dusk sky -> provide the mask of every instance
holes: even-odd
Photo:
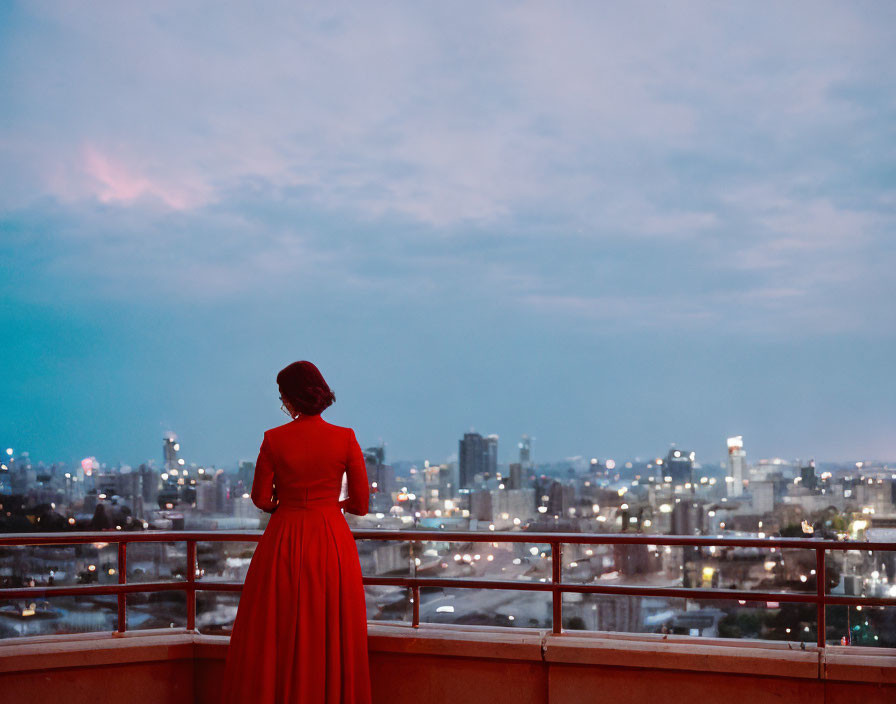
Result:
[[[446,459],[469,428],[499,435],[499,462],[511,460],[522,432],[534,436],[533,459],[656,457],[675,442],[709,462],[723,459],[727,435],[743,434],[748,458],[896,459],[896,2],[509,2],[201,3],[153,2],[1,2],[0,10],[0,443],[49,463],[93,455],[108,464],[161,460],[163,431],[175,430],[187,462],[229,464],[256,457],[264,429],[284,422],[274,378],[280,368],[300,358],[316,362],[338,397],[323,418],[353,428],[364,447],[384,440],[388,459]]]

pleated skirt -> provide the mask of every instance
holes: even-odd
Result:
[[[226,658],[222,704],[371,704],[365,597],[356,543],[337,503],[320,506],[294,507],[279,506],[272,515],[248,568]]]

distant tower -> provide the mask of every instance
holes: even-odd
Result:
[[[385,464],[385,449],[383,444],[377,446],[368,448],[364,451],[365,455],[370,455],[372,463],[376,466]]]
[[[254,478],[255,462],[247,460],[243,460],[239,462],[238,469],[238,481],[242,482],[244,488],[248,489],[252,486]]]
[[[728,475],[731,479],[728,494],[731,496],[738,497],[743,495],[746,458],[746,453],[743,447],[743,436],[734,436],[727,439],[728,453]]]
[[[163,452],[164,456],[165,469],[169,472],[173,469],[179,469],[178,454],[180,448],[176,434],[171,431],[167,431],[164,436]]]
[[[392,491],[391,480],[390,482],[391,473],[385,463],[385,446],[381,444],[380,446],[370,447],[363,451],[369,481],[376,484],[376,492],[387,495]]]
[[[696,454],[692,451],[679,450],[673,446],[668,452],[664,462],[664,468],[665,476],[670,476],[673,483],[685,483],[692,482],[693,464]]]
[[[523,471],[521,463],[510,463],[509,468],[510,476],[509,481],[504,484],[510,489],[519,489],[523,488]]]
[[[485,440],[478,432],[465,433],[459,444],[458,460],[459,474],[458,481],[460,489],[470,488],[474,475],[485,473]]]
[[[813,490],[817,488],[817,480],[815,463],[814,459],[809,461],[808,466],[801,466],[801,482],[802,486]]]
[[[518,445],[519,449],[519,463],[525,471],[531,467],[531,439],[527,434],[522,435],[521,440]]]
[[[484,462],[485,466],[484,470],[489,478],[495,477],[497,473],[497,462],[498,442],[499,436],[495,434],[491,434],[485,438],[485,455]]]

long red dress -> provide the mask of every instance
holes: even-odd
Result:
[[[333,425],[316,416],[304,416],[266,432],[258,455],[251,497],[257,507],[273,513],[248,567],[226,658],[222,701],[226,704],[370,704],[370,694],[365,597],[357,547],[341,509],[364,516],[369,508],[369,486],[362,452],[352,429]],[[339,502],[343,473],[348,475],[348,499]]]

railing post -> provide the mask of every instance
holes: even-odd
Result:
[[[125,632],[127,628],[126,593],[120,592],[117,596],[117,631],[121,633]],[[127,559],[127,543],[121,540],[118,544],[118,584],[122,585],[126,583]]]
[[[412,627],[416,628],[419,627],[419,620],[420,614],[419,609],[420,599],[419,586],[415,584],[411,587],[412,609]]]
[[[186,592],[187,602],[187,630],[191,631],[195,631],[196,610],[196,588],[195,588],[197,564],[196,553],[196,541],[188,538],[187,543],[187,570],[188,584]]]
[[[411,588],[412,616],[412,627],[416,628],[419,627],[420,603],[420,593],[419,586],[415,583]],[[409,545],[410,549],[411,564],[413,565],[413,579],[416,580],[418,576],[417,569],[417,559],[419,554],[422,554],[422,550],[420,550],[420,542],[416,540],[412,540]]]
[[[826,584],[825,561],[825,548],[816,548],[816,561],[817,605],[817,644],[819,648],[825,648],[826,642]]]
[[[552,583],[553,587],[552,594],[552,629],[554,634],[560,634],[562,631],[562,593],[558,586],[561,582],[561,570],[562,554],[561,543],[557,542],[551,542],[552,554]]]

